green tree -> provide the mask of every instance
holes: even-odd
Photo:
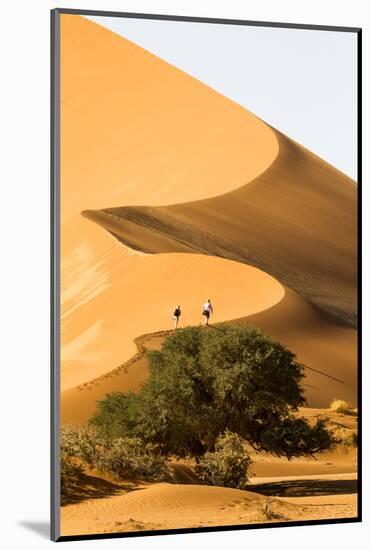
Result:
[[[332,438],[320,419],[313,428],[304,420],[296,417],[294,413],[305,401],[301,384],[304,374],[302,365],[296,361],[295,355],[284,346],[262,334],[258,329],[247,326],[233,326],[225,324],[214,328],[188,327],[175,332],[165,339],[161,350],[148,352],[150,376],[138,394],[111,394],[98,403],[98,409],[91,421],[100,434],[113,437],[137,436],[146,442],[158,443],[164,454],[200,456],[207,452],[214,452],[218,436],[229,430],[246,440],[257,450],[262,450],[290,458],[297,456],[311,456],[332,446]]]

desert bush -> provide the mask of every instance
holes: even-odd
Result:
[[[76,458],[80,458],[87,462],[91,463],[87,455],[91,454],[87,445],[88,437],[85,437],[85,430],[75,430],[69,426],[63,426],[61,429],[60,444],[60,496],[62,505],[67,504],[73,500],[76,490],[80,483],[81,475],[83,472],[81,464],[76,464]]]
[[[331,433],[336,445],[342,445],[346,447],[358,447],[358,437],[357,432],[344,428],[338,426],[334,426],[331,430]]]
[[[227,431],[218,437],[215,446],[215,451],[211,452],[206,452],[198,461],[195,470],[199,477],[205,482],[212,485],[244,489],[248,479],[248,470],[251,460],[244,449],[242,440],[237,434]]]
[[[83,428],[76,430],[69,426],[64,426],[61,431],[61,469],[63,463],[63,481],[66,487],[73,471],[73,458],[80,458],[83,462],[106,472],[111,473],[119,477],[128,477],[145,479],[162,480],[168,479],[169,475],[165,460],[159,453],[155,445],[145,444],[138,438],[123,438],[109,439],[99,438],[93,429]],[[79,473],[76,469],[75,474]]]
[[[347,414],[351,409],[351,408],[350,404],[343,400],[338,399],[334,399],[330,405],[330,409],[335,412],[342,414]]]
[[[82,471],[80,466],[75,464],[71,461],[71,457],[67,456],[68,455],[62,453],[60,463],[60,493],[61,505],[68,504],[73,498],[75,486],[78,485],[80,477]]]
[[[60,442],[61,456],[64,455],[67,457],[75,457],[79,458],[84,462],[93,466],[100,452],[99,450],[104,444],[100,437],[99,439],[94,431],[85,427],[77,428],[76,429],[68,425],[61,427],[61,438]]]
[[[149,444],[144,445],[142,441],[138,438],[118,438],[106,443],[106,445],[97,456],[94,465],[101,470],[112,473],[117,476],[123,478],[135,478],[157,480],[157,481],[170,479],[169,472],[163,457],[159,455],[155,448]]]

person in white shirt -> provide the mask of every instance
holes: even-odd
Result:
[[[213,308],[210,299],[208,299],[208,301],[204,304],[202,314],[203,315],[205,316],[205,325],[208,325],[209,319],[211,314],[213,313]]]

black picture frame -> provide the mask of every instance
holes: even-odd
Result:
[[[51,163],[51,218],[50,222],[51,254],[51,388],[50,394],[51,404],[51,439],[50,454],[51,476],[50,490],[51,500],[50,504],[51,540],[58,542],[65,541],[151,536],[174,534],[262,529],[270,529],[280,527],[354,523],[362,521],[362,336],[362,114],[362,28],[351,27],[244,20],[155,14],[61,8],[56,8],[51,11],[51,147],[50,151]],[[359,423],[357,517],[323,520],[310,520],[256,524],[187,528],[163,530],[97,534],[84,534],[73,536],[60,536],[60,456],[59,452],[60,430],[60,342],[59,334],[60,322],[60,201],[60,89],[60,16],[63,14],[112,17],[185,22],[280,28],[355,33],[357,37],[357,175],[357,273],[358,335],[357,339],[358,371],[357,381],[358,391],[358,419]]]

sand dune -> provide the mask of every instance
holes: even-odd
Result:
[[[193,78],[125,39],[80,16],[61,15],[61,216],[61,388],[66,390],[112,370],[135,353],[134,338],[142,333],[170,327],[172,310],[179,301],[184,307],[183,324],[198,323],[200,306],[210,295],[217,300],[216,319],[229,319],[269,307],[283,295],[280,285],[263,274],[255,280],[251,269],[207,258],[168,256],[156,258],[139,258],[96,225],[82,218],[80,210],[125,204],[162,204],[210,197],[238,187],[263,172],[273,161],[278,151],[277,139],[269,127],[252,114]],[[239,297],[248,295],[248,305]]]
[[[224,525],[240,525],[284,521],[333,518],[340,517],[351,517],[356,515],[356,495],[345,495],[329,498],[325,496],[312,497],[310,502],[301,497],[275,498],[254,492],[221,487],[158,483],[127,488],[109,498],[98,498],[61,507],[61,535],[138,531],[147,531],[163,529],[175,529]],[[322,480],[336,481],[335,476],[321,476]],[[255,487],[264,491],[264,485]]]
[[[150,349],[160,349],[163,339],[163,333],[146,337],[142,337],[135,339],[135,343],[138,348],[137,352],[132,358],[105,374],[71,389],[63,391],[61,395],[61,405],[60,409],[61,419],[61,424],[69,424],[75,426],[84,425],[95,411],[97,401],[104,398],[107,393],[120,391],[125,392],[129,391],[138,392],[143,384],[147,379],[149,374],[148,361],[145,355],[145,350]]]
[[[218,256],[256,266],[270,274],[284,284],[340,320],[354,326],[356,321],[356,187],[353,181],[296,143],[275,131],[279,146],[279,153],[272,165],[252,182],[219,197],[164,207],[125,207],[83,212],[85,216],[95,221],[131,248],[149,253],[172,252],[192,252]]]
[[[356,267],[356,192],[354,182],[272,128],[240,106],[186,74],[125,39],[79,16],[61,15],[61,303],[61,423],[84,424],[95,409],[96,401],[111,391],[138,391],[149,372],[144,349],[158,348],[171,324],[172,308],[180,302],[183,310],[181,326],[200,323],[200,306],[209,296],[215,304],[214,322],[252,323],[290,347],[307,367],[305,385],[307,401],[312,407],[327,407],[333,398],[343,398],[355,404],[356,396]],[[255,459],[251,491],[199,485],[190,470],[179,464],[174,468],[174,484],[111,483],[95,475],[86,476],[86,493],[82,501],[61,508],[61,532],[65,535],[225,525],[355,516],[356,510],[355,494],[356,449],[338,449],[317,461],[277,459],[261,454]],[[327,411],[307,409],[305,414],[313,417]]]
[[[355,406],[357,399],[357,338],[356,331],[348,327],[336,324],[331,318],[289,289],[285,289],[284,297],[271,307],[258,313],[231,320],[232,324],[247,324],[257,326],[265,333],[288,346],[297,356],[299,361],[306,365],[304,387],[308,406],[324,408],[328,407],[334,398],[344,399]],[[148,363],[144,353],[144,349],[159,349],[167,332],[139,337],[136,341],[141,351],[127,361],[117,363],[117,368],[95,379],[63,392],[61,396],[61,420],[63,424],[68,423],[75,425],[83,425],[95,411],[96,401],[103,398],[107,393],[115,391],[138,391],[148,375]],[[244,306],[248,300],[245,294],[243,301]]]
[[[243,523],[264,521],[263,507],[266,499],[258,494],[233,489],[192,485],[183,485],[159,483],[148,487],[141,488],[109,498],[91,500],[75,505],[64,506],[61,510],[61,530],[63,535],[71,535],[77,533],[110,532],[195,527],[203,525],[224,525],[232,523]],[[281,510],[287,508],[281,501],[275,501],[275,506]],[[288,504],[287,509],[296,511],[296,506]]]
[[[69,260],[67,278],[61,283],[67,286],[62,295],[61,342],[61,378],[62,392],[111,371],[135,354],[134,338],[143,333],[173,328],[172,313],[177,303],[182,306],[181,326],[202,323],[201,308],[210,295],[216,300],[215,321],[231,319],[268,308],[281,299],[284,293],[283,287],[271,277],[257,269],[221,259],[197,255],[192,256],[179,254],[134,257],[125,255],[116,240],[91,223],[93,230],[89,228],[77,257]],[[103,244],[102,236],[108,241]],[[102,234],[95,235],[94,230]]]
[[[146,483],[141,481],[120,479],[86,466],[81,485],[74,498],[75,503],[61,507],[61,529],[63,534],[144,531],[178,528],[201,527],[216,525],[236,525],[282,521],[324,519],[355,516],[357,512],[357,449],[353,447],[338,446],[335,450],[321,454],[314,460],[303,458],[289,460],[250,450],[252,461],[248,490],[241,490],[201,485],[192,468],[192,461],[170,461],[168,465],[172,476],[172,483]],[[326,415],[335,426],[341,424],[351,431],[357,431],[357,415],[344,415],[331,410],[301,408],[298,414],[307,418],[311,422],[315,420],[318,414]],[[152,338],[149,345],[157,347],[156,339]]]
[[[320,310],[308,301],[289,289],[286,289],[284,298],[270,309],[241,319],[236,319],[231,323],[247,323],[258,327],[265,333],[284,344],[296,354],[299,361],[305,365],[305,371],[304,388],[308,406],[324,408],[328,407],[332,400],[339,396],[356,407],[357,400],[357,332],[348,326],[336,323],[333,318]]]
[[[236,188],[258,176],[272,163],[278,151],[277,139],[271,129],[251,113],[192,77],[131,42],[84,17],[61,14],[61,213],[63,222],[84,209],[135,204],[167,204],[214,196]]]
[[[198,323],[199,306],[209,295],[217,303],[215,321],[244,317],[270,308],[283,297],[281,284],[266,276],[252,277],[252,268],[204,256],[173,254],[154,257],[135,255],[101,228],[80,216],[80,210],[142,203],[155,205],[193,200],[197,202],[151,209],[90,210],[89,216],[132,247],[150,251],[202,252],[256,265],[343,320],[354,321],[355,263],[355,186],[350,180],[237,105],[186,74],[121,37],[80,16],[62,16],[62,105],[61,184],[63,221],[61,231],[62,285],[62,390],[69,389],[111,371],[135,353],[134,338],[141,334],[169,328],[170,310],[179,300],[185,302],[183,324]],[[339,359],[340,377],[354,366],[354,334],[326,324],[326,334],[334,344],[327,345],[325,338],[318,354],[312,353],[312,328],[320,338],[324,325],[309,306],[298,307],[285,301],[285,307],[269,310],[274,316],[274,329],[268,317],[252,319],[286,342],[307,362],[321,370]],[[283,328],[289,320],[291,328]]]

